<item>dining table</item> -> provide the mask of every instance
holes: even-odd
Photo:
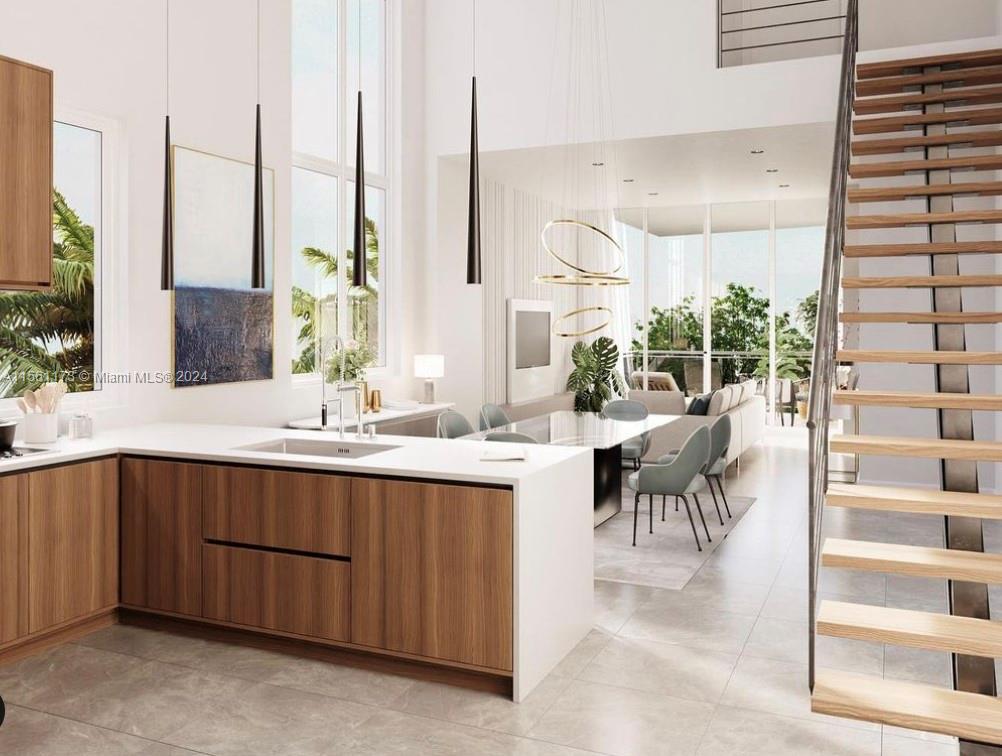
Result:
[[[520,433],[532,438],[534,443],[592,448],[594,457],[594,493],[594,523],[596,527],[622,511],[622,493],[624,462],[622,456],[622,445],[626,441],[676,421],[681,416],[675,415],[649,414],[645,419],[627,420],[608,417],[600,412],[580,412],[569,410],[561,410],[516,421],[498,427],[466,435],[464,439],[483,440],[491,433],[507,431]]]

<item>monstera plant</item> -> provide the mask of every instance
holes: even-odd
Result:
[[[615,395],[624,396],[626,392],[625,381],[618,369],[619,361],[619,349],[610,337],[600,337],[591,343],[578,342],[574,345],[571,356],[574,367],[567,381],[567,390],[575,392],[575,412],[600,412],[608,401]]]

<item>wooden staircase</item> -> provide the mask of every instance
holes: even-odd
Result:
[[[951,470],[975,471],[968,490],[931,490],[917,487],[827,483],[826,507],[887,513],[890,518],[924,514],[944,519],[944,548],[828,538],[820,548],[820,569],[859,570],[945,581],[953,592],[958,585],[981,589],[1002,582],[1002,554],[988,553],[951,541],[950,529],[962,526],[981,532],[981,521],[1002,520],[1002,497],[977,492],[976,461],[1002,462],[1002,443],[973,439],[973,432],[959,431],[973,411],[1002,411],[1002,396],[967,393],[969,365],[1002,365],[1002,352],[968,351],[962,328],[1002,324],[1002,312],[965,310],[962,295],[965,288],[1002,286],[1002,274],[961,274],[960,256],[1002,254],[1002,241],[963,241],[955,232],[958,224],[1002,224],[1002,210],[955,208],[954,199],[1002,196],[1002,124],[1002,49],[857,65],[847,199],[860,214],[846,217],[845,228],[861,237],[842,247],[844,260],[925,256],[929,262],[929,274],[843,276],[844,291],[868,290],[866,311],[841,311],[839,320],[845,327],[934,328],[934,350],[840,348],[836,357],[841,363],[914,366],[900,369],[936,372],[938,390],[923,392],[866,388],[867,368],[862,368],[860,390],[835,390],[831,403],[856,408],[864,415],[872,407],[938,412],[947,438],[897,437],[891,425],[882,435],[834,435],[828,444],[831,453],[914,458],[916,465],[940,465],[943,479],[962,489]],[[814,673],[813,712],[951,735],[975,749],[1002,745],[1002,702],[995,696],[993,659],[1002,657],[1002,623],[989,620],[986,589],[984,610],[972,611],[966,600],[951,602],[953,615],[822,600],[816,615],[815,634],[948,653],[964,663],[955,667],[956,690],[825,669],[823,659]],[[924,289],[930,292],[930,310],[908,313],[871,305],[892,289]],[[889,229],[902,229],[903,239],[916,239],[915,229],[928,229],[927,240],[888,243]],[[876,203],[889,203],[891,209],[869,210]],[[916,202],[925,202],[925,212],[914,212]],[[911,203],[902,212],[893,203]]]

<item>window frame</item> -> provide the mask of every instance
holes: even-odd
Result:
[[[382,190],[384,198],[384,218],[380,241],[379,314],[379,355],[381,364],[367,369],[367,376],[371,378],[388,377],[399,373],[400,365],[398,332],[399,308],[396,283],[399,279],[400,260],[396,243],[402,207],[396,189],[399,185],[400,130],[398,120],[400,96],[399,56],[400,44],[400,10],[398,0],[382,0],[384,7],[383,43],[385,76],[383,109],[385,121],[384,128],[383,162],[385,173],[364,172],[366,187]],[[347,251],[352,235],[347,222],[350,213],[348,183],[355,179],[354,150],[348,143],[349,120],[357,117],[354,97],[347,81],[349,17],[348,0],[333,0],[337,5],[337,87],[338,95],[337,130],[337,160],[292,150],[291,169],[304,169],[332,178],[336,183],[336,250],[339,274],[336,284],[338,316],[338,335],[344,340],[351,339],[347,279],[343,272],[347,269]],[[294,384],[318,384],[322,376],[316,372],[292,374]],[[300,252],[290,244],[290,273],[294,256]],[[297,344],[293,344],[291,354],[297,354]]]
[[[122,255],[127,248],[127,209],[121,206],[123,195],[120,188],[128,186],[126,171],[121,159],[123,127],[118,120],[85,111],[58,106],[54,107],[53,128],[56,122],[101,133],[100,190],[100,227],[95,229],[95,371],[102,375],[126,376],[123,345],[128,344],[128,327],[126,287],[127,267]],[[66,394],[60,405],[60,414],[85,411],[96,412],[123,408],[125,404],[125,383],[107,383],[91,391]],[[21,417],[15,397],[0,399],[0,418]]]

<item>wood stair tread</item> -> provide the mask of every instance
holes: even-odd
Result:
[[[945,351],[877,350],[852,350],[842,349],[837,352],[837,360],[841,362],[862,362],[908,364],[1002,365],[1002,352]]]
[[[844,289],[905,288],[942,287],[987,287],[1002,286],[1002,274],[982,274],[978,275],[947,275],[913,276],[861,277],[844,277],[841,284]]]
[[[887,117],[855,118],[851,127],[855,135],[898,132],[914,127],[938,124],[981,125],[1002,123],[1002,108],[969,108],[971,109],[954,110],[937,113],[919,113]]]
[[[908,150],[939,146],[966,147],[985,147],[1002,145],[1002,130],[997,129],[973,132],[860,140],[853,140],[851,144],[852,155],[885,154],[904,152]]]
[[[910,682],[884,679],[872,676],[825,669],[818,671],[811,701],[812,712],[944,734],[981,742],[1002,744],[1002,701],[995,697]]]
[[[996,411],[1002,411],[1002,395],[937,392],[916,392],[881,390],[835,390],[833,394],[833,404],[844,406],[873,406],[948,409],[962,409]]]
[[[923,185],[868,188],[850,188],[847,192],[847,201],[851,203],[859,203],[889,201],[898,201],[913,198],[948,195],[959,196],[993,196],[1002,195],[1002,181],[988,181],[986,182],[969,182]]]
[[[851,258],[884,257],[888,256],[950,254],[989,254],[1002,253],[1002,241],[982,241],[978,242],[946,242],[934,243],[922,242],[891,244],[879,244],[845,245],[844,250],[844,257]]]
[[[991,584],[1002,583],[1002,555],[979,552],[842,539],[827,538],[822,548],[821,559],[823,566],[899,574],[915,577],[956,580]]]
[[[1002,210],[974,210],[931,213],[904,213],[851,216],[846,218],[846,228],[853,230],[858,230],[878,228],[900,227],[914,225],[965,223],[983,222],[988,223],[997,223],[1002,222]]]
[[[856,79],[871,79],[898,75],[917,69],[934,66],[948,66],[956,68],[970,68],[997,65],[1002,64],[1002,49],[993,49],[927,56],[857,64],[856,71]]]
[[[993,170],[1002,168],[1002,154],[997,155],[964,156],[935,159],[902,160],[865,163],[852,163],[849,167],[849,176],[855,178],[869,178],[901,175],[917,171],[952,170]]]
[[[839,320],[844,323],[889,323],[912,324],[991,324],[1002,323],[1002,312],[970,312],[844,312],[839,314]]]
[[[861,604],[824,600],[821,604],[817,621],[817,633],[827,636],[993,658],[1002,656],[1002,623],[968,617]]]
[[[861,97],[891,94],[905,91],[908,87],[916,87],[933,84],[970,86],[1002,83],[1002,65],[952,69],[931,73],[906,74],[878,79],[865,79],[856,83],[856,94]]]
[[[830,450],[835,453],[957,460],[1002,462],[1002,442],[894,436],[836,434],[830,438]]]
[[[1002,496],[893,486],[829,483],[826,495],[826,505],[836,507],[937,515],[963,516],[987,519],[1002,519]]]
[[[1002,101],[1002,87],[996,86],[984,87],[950,87],[934,93],[915,93],[876,97],[857,97],[853,104],[853,109],[856,114],[870,114],[896,112],[932,104],[950,103],[967,105],[994,104]]]

